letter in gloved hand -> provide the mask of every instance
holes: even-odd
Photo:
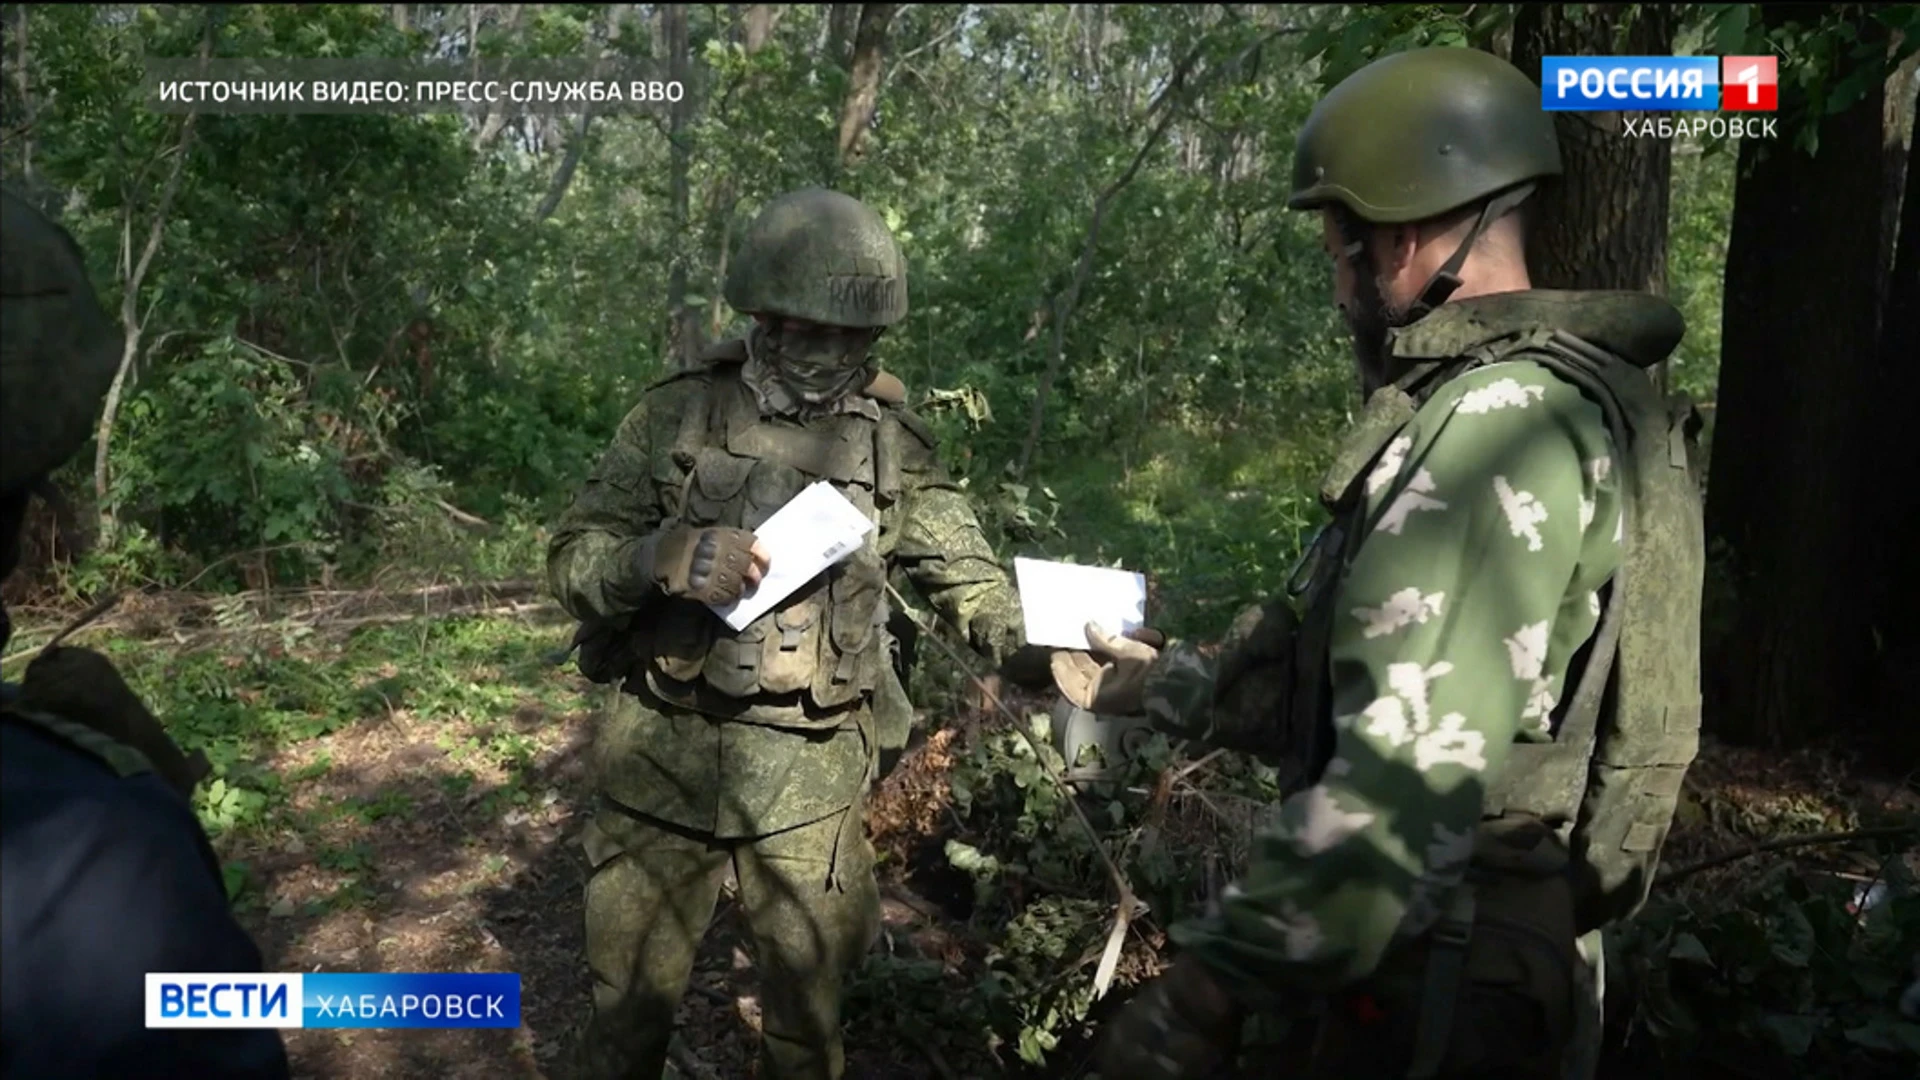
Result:
[[[651,561],[650,573],[666,594],[718,607],[738,600],[748,586],[759,583],[771,557],[750,531],[725,527],[693,528],[679,525],[663,533],[650,549],[642,547],[641,559]]]

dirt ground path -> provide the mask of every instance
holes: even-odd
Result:
[[[268,971],[511,971],[522,975],[522,1027],[516,1030],[438,1031],[290,1031],[287,1041],[296,1077],[314,1080],[494,1080],[569,1077],[574,1040],[590,997],[583,961],[582,887],[587,870],[577,842],[591,799],[583,762],[593,723],[589,713],[554,718],[528,707],[513,722],[540,746],[518,777],[530,798],[505,810],[478,783],[464,796],[452,796],[433,783],[443,751],[400,720],[363,724],[288,751],[270,767],[294,775],[315,758],[332,762],[325,776],[301,786],[295,801],[312,815],[330,806],[405,806],[371,821],[349,815],[304,837],[258,838],[227,858],[245,862],[261,896],[241,917],[263,948]],[[680,1011],[682,1040],[710,1079],[751,1078],[757,1043],[757,990],[745,930],[729,900],[723,898]],[[932,926],[941,912],[888,875],[883,947],[912,948],[964,962],[947,935]],[[879,841],[899,848],[915,826],[934,822],[924,791],[901,795],[931,773],[923,750],[903,765],[875,817],[890,818]],[[936,1067],[911,1047],[861,1044],[857,1022],[849,1031],[850,1076],[879,1080],[941,1076]],[[317,859],[316,844],[335,855]]]

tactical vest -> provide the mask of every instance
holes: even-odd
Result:
[[[1699,620],[1704,559],[1700,490],[1689,452],[1699,417],[1683,398],[1664,403],[1647,372],[1566,332],[1540,328],[1493,340],[1452,364],[1425,366],[1373,395],[1355,433],[1343,444],[1319,494],[1334,516],[1310,549],[1290,588],[1302,597],[1303,617],[1297,643],[1293,716],[1326,717],[1331,700],[1329,649],[1339,585],[1358,545],[1365,479],[1383,449],[1446,381],[1488,364],[1517,359],[1538,362],[1600,404],[1612,436],[1621,484],[1622,552],[1595,635],[1570,664],[1569,679],[1579,678],[1550,743],[1514,743],[1506,769],[1490,780],[1483,814],[1488,823],[1521,814],[1538,819],[1565,835],[1573,860],[1579,933],[1631,916],[1646,899],[1688,766],[1697,754],[1700,727]],[[1332,752],[1330,725],[1301,724],[1314,741],[1301,754],[1317,777]]]
[[[887,644],[886,561],[898,539],[894,512],[902,496],[904,455],[931,454],[932,436],[906,411],[882,405],[880,421],[847,411],[798,419],[763,416],[753,391],[741,380],[738,363],[726,359],[680,377],[706,376],[705,393],[683,416],[670,456],[672,475],[656,477],[668,493],[667,516],[689,527],[722,526],[755,530],[810,483],[825,479],[879,526],[853,555],[834,565],[736,634],[700,604],[671,600],[633,622],[648,689],[664,701],[706,713],[781,727],[831,728],[843,725],[848,710],[871,700],[891,660]]]
[[[1621,482],[1621,562],[1606,592],[1598,628],[1568,665],[1576,689],[1563,702],[1552,742],[1513,744],[1506,768],[1488,780],[1473,858],[1462,883],[1441,899],[1437,921],[1376,973],[1369,984],[1416,1008],[1408,1076],[1419,1080],[1497,1060],[1519,1045],[1477,1022],[1455,1028],[1455,1005],[1475,986],[1503,987],[1532,1001],[1546,1024],[1544,1058],[1524,1066],[1538,1072],[1571,1037],[1574,938],[1635,913],[1645,901],[1686,771],[1697,752],[1700,720],[1698,641],[1704,554],[1699,486],[1688,449],[1698,416],[1683,399],[1663,403],[1647,372],[1567,332],[1539,327],[1491,339],[1454,361],[1423,364],[1373,395],[1355,432],[1342,446],[1319,494],[1333,516],[1289,585],[1304,607],[1294,657],[1293,715],[1317,720],[1292,726],[1309,744],[1297,751],[1316,781],[1332,752],[1330,646],[1339,589],[1361,538],[1365,479],[1384,449],[1444,383],[1478,367],[1510,360],[1536,361],[1602,406]],[[1322,1049],[1355,1035],[1330,1021]]]

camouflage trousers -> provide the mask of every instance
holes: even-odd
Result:
[[[762,1042],[758,1076],[764,1080],[839,1080],[845,1070],[839,1011],[843,982],[879,935],[880,911],[871,847],[858,823],[863,802],[812,823],[751,839],[719,839],[653,819],[604,800],[583,837],[592,871],[586,889],[586,954],[593,981],[593,1011],[581,1049],[582,1073],[597,1080],[658,1080],[664,1068],[678,1003],[688,987],[697,950],[730,870],[757,959]],[[848,814],[857,815],[853,827],[841,832]]]

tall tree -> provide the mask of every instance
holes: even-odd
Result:
[[[1914,158],[1916,60],[1910,59],[1903,72],[1887,83],[1888,94],[1897,95],[1902,108],[1889,111],[1886,135],[1888,150],[1899,149],[1900,179],[1888,203],[1896,201],[1889,272],[1884,290],[1879,352],[1879,422],[1872,426],[1878,441],[1875,461],[1890,466],[1913,459],[1911,421],[1906,415],[1920,355],[1920,166]],[[1888,752],[1897,756],[1897,772],[1920,767],[1920,727],[1902,721],[1913,714],[1912,688],[1920,677],[1920,624],[1910,610],[1913,597],[1920,596],[1920,561],[1911,557],[1912,537],[1901,529],[1874,530],[1879,606],[1875,623],[1881,646],[1876,713]],[[1884,521],[1911,521],[1920,516],[1920,485],[1894,482],[1880,488]]]
[[[1727,610],[1710,613],[1707,713],[1710,728],[1728,740],[1781,747],[1804,741],[1862,706],[1872,667],[1874,590],[1860,574],[1873,531],[1887,522],[1878,497],[1866,481],[1876,368],[1882,194],[1883,85],[1877,76],[1858,101],[1824,118],[1809,110],[1804,83],[1781,79],[1782,116],[1818,125],[1817,151],[1809,152],[1786,139],[1742,141],[1727,256],[1718,411],[1706,523]],[[1810,5],[1761,5],[1765,31],[1800,32],[1835,14],[1830,7]],[[1861,51],[1839,51],[1826,86],[1857,76],[1861,65],[1883,62]],[[1880,24],[1862,17],[1863,35]]]
[[[780,6],[771,4],[749,4],[742,17],[744,51],[750,55],[756,53],[769,42],[783,10]]]
[[[840,120],[838,145],[840,166],[844,168],[858,165],[863,158],[866,137],[877,110],[887,34],[898,4],[862,4],[848,69],[848,86]]]
[[[682,92],[680,99],[669,103],[669,190],[672,244],[668,288],[667,358],[670,368],[687,367],[700,341],[696,317],[687,308],[690,205],[689,175],[691,155],[689,124],[691,113],[691,95]],[[660,13],[662,35],[668,62],[668,79],[685,87],[689,81],[690,53],[687,5],[662,5]]]
[[[1668,209],[1672,143],[1665,139],[1626,136],[1627,115],[1619,112],[1561,113],[1555,115],[1565,175],[1535,195],[1528,253],[1536,284],[1545,288],[1641,290],[1664,294],[1666,289]],[[1539,79],[1542,56],[1591,54],[1669,55],[1672,50],[1675,25],[1674,9],[1663,5],[1602,4],[1582,5],[1522,4],[1514,19],[1512,61],[1532,78]]]
[[[856,23],[863,5],[855,4],[826,4],[828,15],[823,27],[821,61],[844,67],[848,64],[849,51],[854,37]]]

